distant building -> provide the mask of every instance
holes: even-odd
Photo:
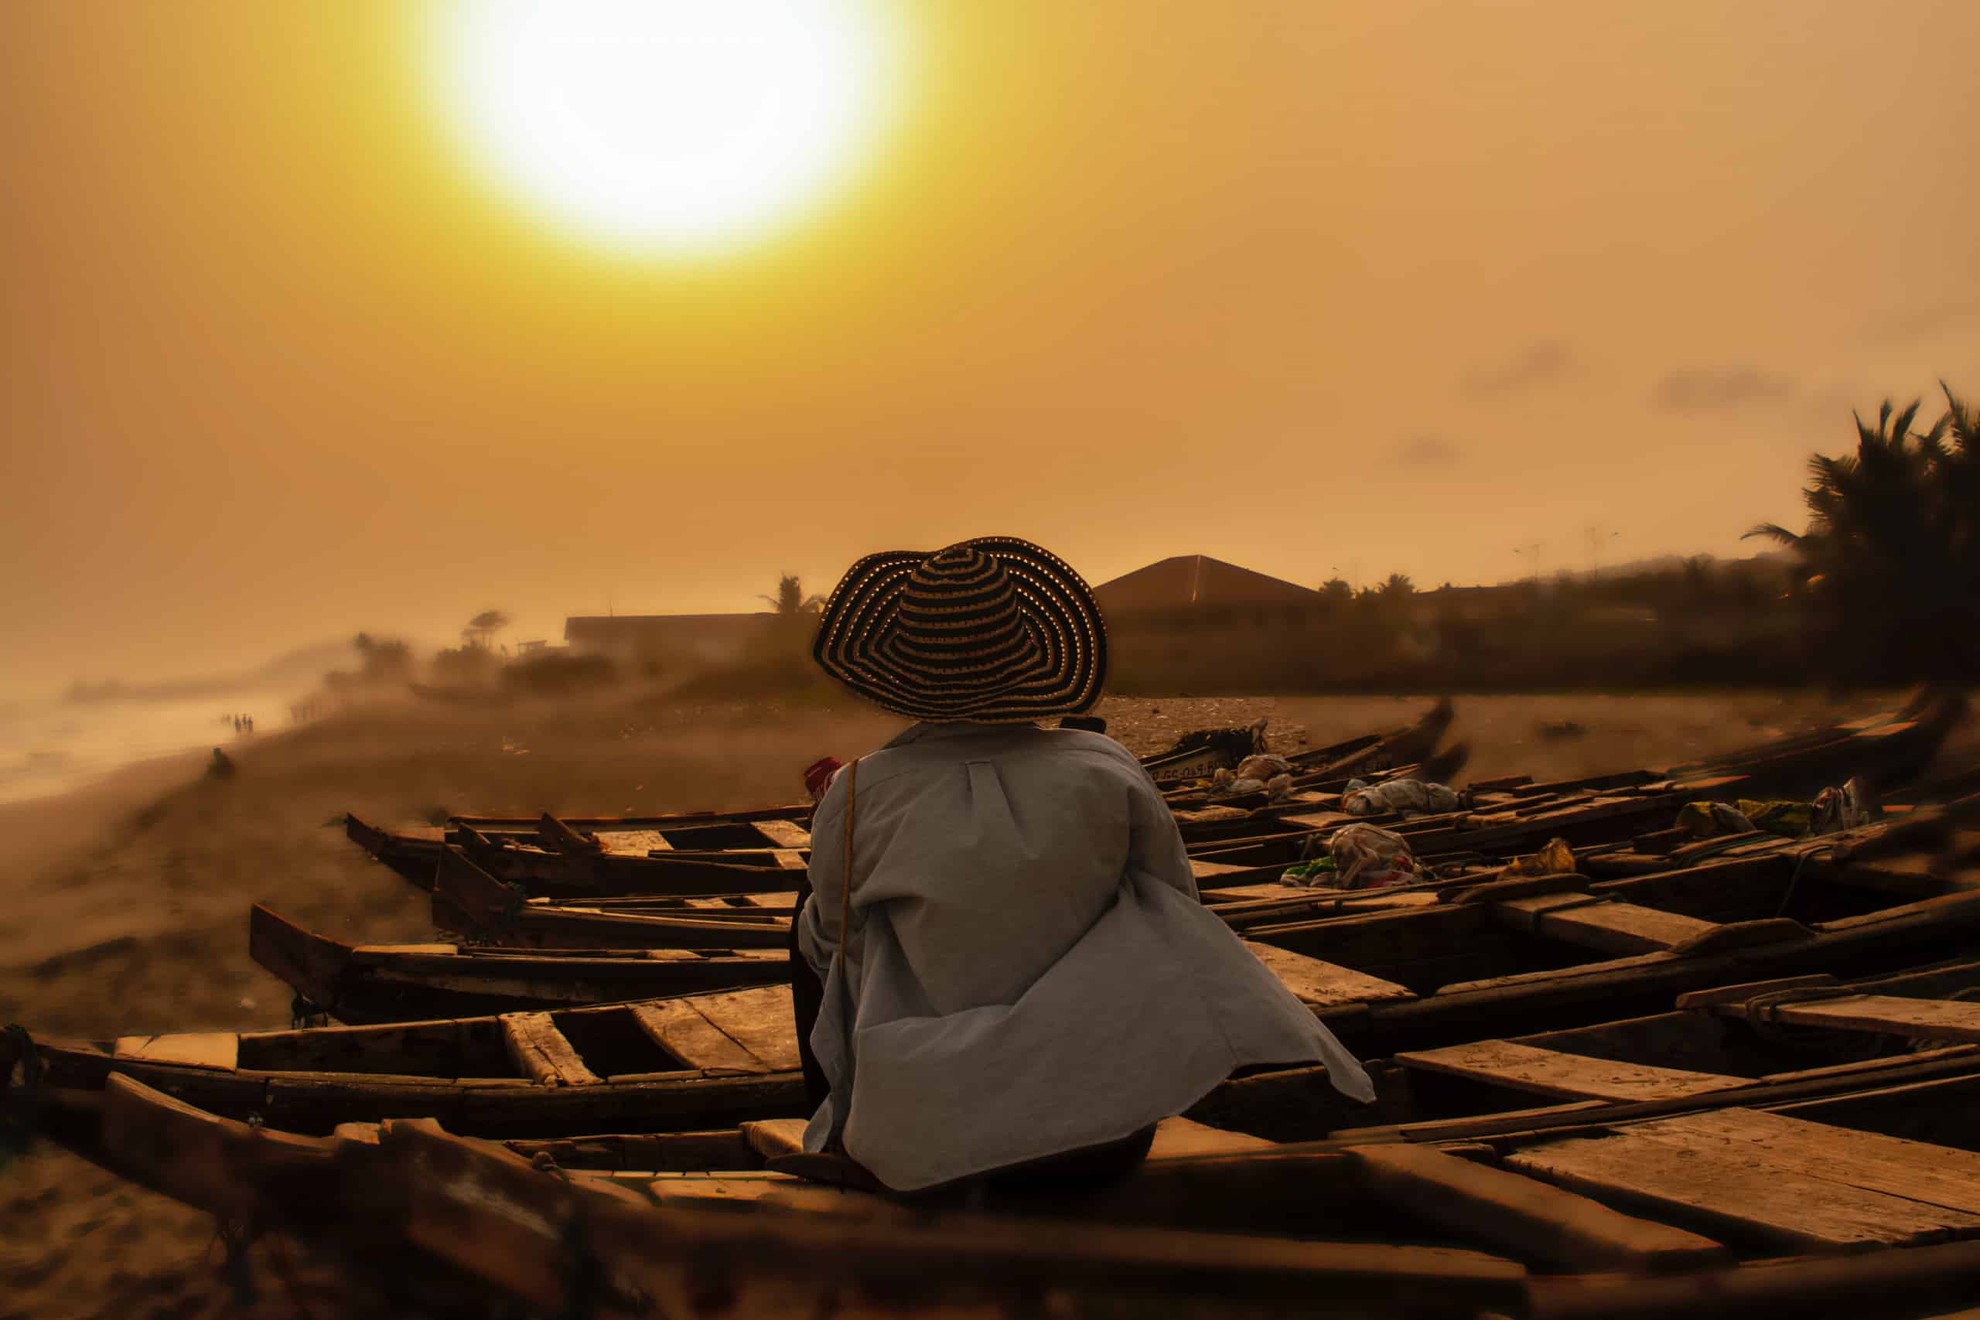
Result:
[[[1327,602],[1315,590],[1201,554],[1168,558],[1098,585],[1094,590],[1107,621],[1113,661],[1110,685],[1121,690],[1162,691],[1264,691],[1307,683],[1317,668]]]
[[[726,614],[618,616],[574,616],[567,619],[563,636],[572,654],[605,656],[634,672],[661,673],[738,661],[771,635],[777,615],[766,612]]]

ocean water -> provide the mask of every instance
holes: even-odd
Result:
[[[57,699],[0,703],[0,802],[18,801],[68,791],[132,763],[181,752],[233,746],[289,726],[293,693],[264,688],[170,697],[115,697],[81,701]],[[255,735],[237,735],[231,721],[234,714],[252,715],[257,726]]]

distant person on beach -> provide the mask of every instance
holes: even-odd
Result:
[[[830,776],[813,815],[809,897],[796,919],[798,947],[821,983],[810,1017],[799,994],[799,1033],[815,1052],[814,1106],[804,1149],[844,1155],[848,1171],[898,1191],[981,1186],[1050,1188],[1106,1182],[1131,1170],[1148,1151],[1156,1121],[1182,1112],[1234,1072],[1254,1065],[1324,1063],[1336,1089],[1365,1103],[1374,1097],[1366,1072],[1212,912],[1201,906],[1176,820],[1145,770],[1121,744],[1088,729],[1039,727],[1039,721],[1087,712],[1099,696],[1105,672],[1105,625],[1087,583],[1049,552],[1022,540],[993,536],[936,551],[878,553],[855,563],[825,605],[812,650],[822,669],[857,694],[919,723]]]

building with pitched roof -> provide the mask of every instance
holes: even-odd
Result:
[[[1118,690],[1165,691],[1260,691],[1307,683],[1318,667],[1317,649],[1327,605],[1319,591],[1201,554],[1167,558],[1098,585],[1094,592],[1107,619],[1113,660],[1110,686]]]

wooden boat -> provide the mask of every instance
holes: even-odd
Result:
[[[1923,842],[1938,815],[1921,811],[1915,819],[1812,840],[1755,839],[1695,865],[1674,858],[1660,871],[1604,880],[1571,874],[1505,879],[1463,888],[1440,887],[1406,907],[1362,913],[1261,920],[1246,912],[1244,936],[1310,1002],[1350,1044],[1370,1053],[1440,1045],[1527,1029],[1579,1026],[1617,1014],[1653,1011],[1677,994],[1717,983],[1826,971],[1863,974],[1958,954],[1980,936],[1980,863],[1935,873],[1936,846]],[[309,998],[346,1020],[438,1016],[511,1007],[541,1008],[678,993],[682,976],[718,976],[739,965],[715,950],[505,950],[444,945],[355,949],[304,932],[258,909],[253,944],[257,958]],[[781,970],[774,947],[726,956],[762,955],[748,973],[770,981]],[[1877,847],[1892,836],[1899,851],[1871,866],[1847,850]],[[1893,870],[1913,877],[1903,889],[1892,888]]]
[[[1295,791],[1341,785],[1353,778],[1371,778],[1378,774],[1430,761],[1454,720],[1454,708],[1448,699],[1440,699],[1428,712],[1410,725],[1285,757],[1292,765],[1291,781]],[[1183,784],[1165,794],[1176,809],[1206,805],[1214,800],[1206,790]]]
[[[686,1306],[755,1315],[794,1306],[847,1314],[959,1306],[1028,1310],[1043,1288],[1066,1306],[1228,1313],[1236,1305],[1340,1315],[1665,1315],[1829,1315],[1854,1300],[1876,1315],[1926,1317],[1971,1297],[1980,1278],[1980,1153],[1968,1119],[1980,1088],[1973,1044],[1715,1089],[1694,1074],[1628,1077],[1614,1050],[1670,1032],[1725,1057],[1710,1028],[1830,1005],[1800,1045],[1831,1050],[1841,1021],[1872,1042],[1894,1031],[1980,1038],[1980,1004],[1914,994],[1972,984],[1972,966],[1873,987],[1723,989],[1691,1009],[1582,1039],[1578,1083],[1556,1064],[1552,1084],[1626,1090],[1628,1097],[1491,1113],[1453,1137],[1424,1127],[1340,1132],[1333,1140],[1281,1145],[1188,1119],[1164,1122],[1146,1163],[1112,1187],[1043,1197],[989,1188],[962,1214],[954,1198],[910,1202],[793,1176],[836,1168],[797,1151],[797,1121],[755,1121],[717,1130],[474,1141],[428,1119],[342,1123],[320,1137],[232,1119],[163,1093],[130,1073],[105,1079],[93,1157],[206,1211],[368,1250],[420,1249],[526,1306],[634,1314]],[[1531,1085],[1542,1049],[1501,1056],[1493,1080]],[[1791,1049],[1795,1038],[1752,1035],[1751,1049]]]
[[[1980,1283],[1980,1160],[1954,1122],[1941,1122],[1947,1144],[1886,1135],[1830,1110],[1796,1114],[1734,1108],[1601,1130],[1505,1139],[1483,1149],[1364,1145],[1293,1151],[1252,1148],[1184,1128],[1128,1180],[1077,1199],[987,1199],[995,1214],[933,1213],[872,1194],[808,1185],[777,1169],[781,1125],[758,1125],[744,1139],[766,1167],[705,1174],[664,1171],[588,1176],[432,1129],[394,1124],[341,1152],[357,1187],[390,1187],[374,1199],[403,1208],[402,1237],[532,1307],[571,1306],[581,1264],[611,1283],[611,1307],[669,1313],[713,1296],[738,1313],[908,1309],[1027,1311],[1042,1293],[1069,1311],[1363,1315],[1837,1315],[1839,1307],[1882,1316],[1924,1316],[1971,1300]]]
[[[259,903],[250,912],[249,950],[256,962],[292,986],[310,1013],[325,1013],[346,1022],[381,1022],[613,1002],[780,983],[789,977],[786,936],[751,943],[752,931],[735,931],[723,947],[560,951],[548,956],[524,949],[463,947],[444,943],[354,946],[302,929]]]
[[[521,1010],[549,1010],[680,995],[724,988],[778,984],[788,978],[787,934],[782,926],[761,947],[734,948],[744,934],[768,934],[724,927],[732,939],[728,947],[539,950],[446,944],[353,946],[303,929],[261,904],[250,913],[250,952],[257,962],[294,988],[301,1013],[329,1015],[350,1023],[373,1023]],[[1319,1014],[1360,1011],[1366,1000],[1408,992],[1386,983],[1261,944],[1252,951]]]
[[[453,818],[445,830],[417,833],[387,831],[348,815],[345,829],[351,840],[419,887],[431,888],[444,845],[466,848],[476,864],[501,880],[528,884],[532,896],[559,897],[641,893],[679,895],[751,892],[787,883],[770,877],[737,874],[741,870],[802,870],[809,852],[809,806],[791,805],[739,811],[610,818],[553,817],[521,818],[465,816]],[[1367,734],[1291,756],[1301,796],[1285,809],[1321,807],[1314,790],[1338,791],[1351,776],[1389,774],[1431,756],[1453,716],[1445,700],[1412,725],[1382,733]],[[1161,762],[1164,775],[1177,775],[1204,755],[1221,760],[1226,752],[1187,746],[1178,761],[1166,753],[1143,763]],[[1262,794],[1256,799],[1230,799],[1216,818],[1221,822],[1235,809],[1265,804]],[[1449,757],[1429,768],[1440,774],[1453,773],[1462,760]],[[1205,836],[1233,833],[1228,824],[1203,830]]]
[[[0,1039],[0,1079],[24,1078],[1,1095],[12,1115],[31,1109],[43,1129],[86,1150],[95,1137],[104,1087],[117,1074],[216,1114],[304,1134],[327,1134],[343,1123],[429,1117],[464,1135],[523,1136],[690,1130],[805,1112],[788,989],[764,987],[630,1003],[354,1027],[320,1027],[251,1033],[175,1033],[79,1044],[19,1031]],[[1908,1017],[1890,1004],[1972,989],[1975,968],[1967,966],[1866,986],[1830,996],[1829,1014],[1853,1012],[1876,1029],[1782,1043],[1773,985],[1693,1000],[1688,1026],[1665,1014],[1652,1021],[1519,1037],[1494,1057],[1410,1050],[1371,1068],[1380,1101],[1369,1109],[1340,1098],[1317,1066],[1225,1082],[1190,1110],[1192,1118],[1281,1140],[1311,1138],[1373,1122],[1436,1122],[1532,1106],[1536,1097],[1575,1102],[1647,1095],[1665,1106],[1802,1097],[1860,1084],[1908,1084],[1980,1069],[1969,1044],[1922,1056],[1908,1050],[1911,1039],[1975,1039],[1980,1005],[1943,996]],[[1303,964],[1286,962],[1280,976],[1338,1029],[1371,1008],[1367,998],[1324,976],[1299,985]]]
[[[1792,738],[1673,770],[1674,777],[1738,774],[1746,778],[1749,797],[1811,796],[1821,788],[1856,776],[1879,788],[1913,780],[1931,764],[1947,734],[1965,719],[1968,704],[1958,689],[1923,689],[1898,710],[1837,726],[1833,732],[1810,739]]]
[[[420,887],[431,889],[443,848],[452,845],[470,850],[479,864],[505,880],[527,880],[535,890],[560,897],[606,892],[697,894],[756,891],[790,884],[776,873],[805,869],[809,850],[808,807],[732,813],[715,820],[711,814],[602,821],[541,816],[526,835],[516,829],[485,830],[470,820],[456,820],[447,830],[422,834],[386,831],[347,814],[346,835],[375,858]]]
[[[371,1026],[314,1028],[252,1033],[181,1033],[81,1043],[15,1033],[0,1041],[1,1077],[26,1055],[35,1070],[34,1084],[6,1092],[9,1106],[34,1105],[40,1127],[65,1140],[88,1142],[106,1080],[124,1075],[215,1114],[244,1119],[253,1114],[275,1129],[325,1134],[341,1123],[392,1117],[434,1117],[458,1131],[508,1133],[657,1129],[733,1124],[738,1113],[775,1117],[802,1112],[804,1099],[787,987],[772,986],[631,1005],[548,1014],[528,1012]]]

